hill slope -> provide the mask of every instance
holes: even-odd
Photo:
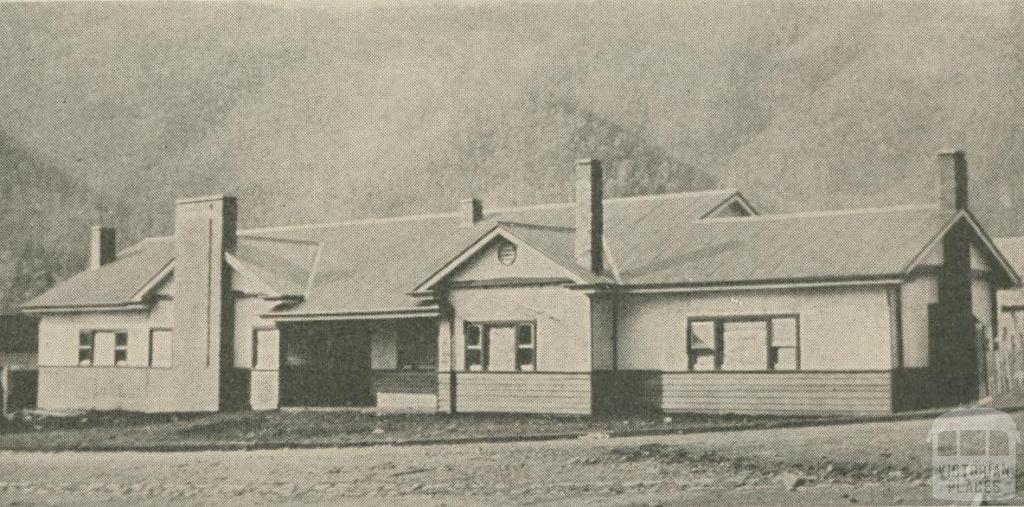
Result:
[[[17,166],[31,176],[10,181],[14,193],[56,170],[59,191],[82,219],[42,210],[37,228],[81,228],[102,217],[121,226],[122,243],[171,229],[170,209],[175,196],[224,191],[240,195],[243,224],[292,223],[451,209],[457,199],[473,192],[498,205],[566,199],[572,160],[583,155],[605,158],[613,196],[732,184],[771,209],[802,209],[934,200],[933,152],[944,146],[968,148],[975,190],[974,206],[995,234],[1024,233],[1022,169],[1024,14],[1016,4],[889,5],[873,3],[568,3],[451,5],[355,10],[327,7],[173,3],[129,4],[0,5],[0,53],[7,68],[0,75],[0,131],[10,145],[46,163]],[[46,238],[48,270],[57,278],[82,263],[84,230],[79,237],[62,233]],[[25,238],[34,229],[10,220],[11,234]],[[26,254],[9,247],[7,266]]]

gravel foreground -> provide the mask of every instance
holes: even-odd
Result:
[[[908,421],[616,439],[588,438],[567,441],[411,447],[160,453],[0,453],[0,502],[7,504],[288,504],[328,503],[356,505],[659,505],[696,504],[911,505],[944,503],[930,499],[930,452],[925,440],[931,420]]]

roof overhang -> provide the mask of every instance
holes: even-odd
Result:
[[[632,285],[596,284],[585,284],[571,285],[570,288],[578,289],[588,293],[611,292],[630,294],[662,294],[773,290],[845,287],[868,286],[892,286],[901,284],[906,280],[902,275],[895,274],[873,277],[849,278],[814,278],[810,279],[747,281],[738,282],[704,283],[699,284],[691,283]]]
[[[435,318],[440,316],[440,308],[435,306],[425,307],[389,309],[373,311],[336,313],[316,312],[270,312],[262,315],[260,317],[280,322],[342,321],[361,320],[388,320],[422,318]]]
[[[132,312],[149,310],[150,305],[143,302],[138,302],[134,303],[130,303],[107,305],[67,306],[41,307],[21,307],[22,313],[40,315],[53,314],[84,313]]]

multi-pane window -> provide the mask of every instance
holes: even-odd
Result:
[[[465,369],[471,371],[481,371],[487,369],[487,362],[485,341],[484,326],[476,324],[467,324],[465,330]]]
[[[148,365],[151,367],[161,367],[166,368],[172,366],[172,329],[151,329],[149,337],[149,350]]]
[[[717,336],[717,324],[713,321],[695,321],[690,324],[689,340],[689,369],[694,370],[714,370],[718,368],[718,352],[719,348]]]
[[[78,362],[79,366],[97,366],[101,367],[116,366],[124,366],[128,365],[129,334],[124,331],[102,330],[79,330]]]
[[[534,334],[534,328],[530,323],[516,326],[517,332],[516,349],[516,369],[520,371],[534,371],[536,359],[536,342]]]
[[[507,372],[536,370],[536,338],[535,325],[531,323],[489,323],[485,324],[467,323],[465,330],[465,357],[466,369],[470,371],[496,371]]]
[[[799,364],[798,333],[798,324],[796,318],[774,318],[771,322],[771,345],[769,351],[769,367],[774,370],[796,370]]]
[[[95,333],[91,331],[80,331],[79,336],[79,349],[78,365],[91,365],[94,363],[95,341]]]
[[[123,332],[114,333],[114,365],[125,365],[128,361],[128,334]]]
[[[732,317],[691,319],[688,332],[689,369],[696,371],[721,370],[730,371],[795,370],[799,368],[799,329],[798,318],[794,316]]]

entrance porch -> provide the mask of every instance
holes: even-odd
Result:
[[[433,411],[437,409],[437,340],[438,328],[436,320],[427,317],[372,321],[328,321],[281,323],[279,327],[279,368],[277,372],[277,403],[272,407],[255,403],[257,398],[266,399],[258,393],[254,376],[253,391],[253,408],[338,407],[377,407],[383,410],[398,410]]]

